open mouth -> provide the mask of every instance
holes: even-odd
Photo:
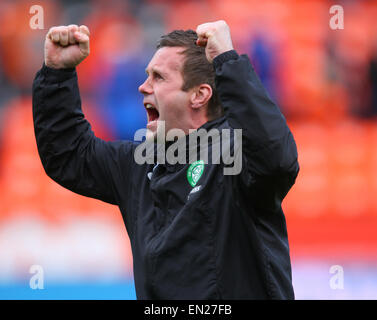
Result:
[[[159,113],[157,109],[151,104],[149,103],[145,103],[145,109],[146,107],[148,121],[147,128],[152,129],[156,127],[157,125],[157,121],[159,118]]]
[[[159,113],[157,109],[152,105],[148,103],[145,105],[147,112],[148,118],[148,122],[154,121],[158,119],[159,117]]]

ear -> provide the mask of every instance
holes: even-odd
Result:
[[[208,104],[208,102],[212,96],[212,89],[210,85],[208,84],[202,84],[198,86],[197,86],[192,89],[192,92],[190,100],[191,104],[191,108],[198,109]]]

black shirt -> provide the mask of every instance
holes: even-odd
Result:
[[[122,214],[132,247],[136,293],[139,299],[294,299],[286,222],[280,203],[294,183],[299,170],[296,145],[284,117],[263,87],[246,55],[239,55],[233,50],[224,53],[215,58],[213,63],[216,74],[216,87],[226,116],[204,124],[203,129],[242,129],[242,171],[236,175],[224,175],[224,163],[214,164],[210,162],[199,167],[199,180],[191,184],[187,175],[192,164],[139,164],[135,162],[134,154],[138,144],[131,141],[107,142],[95,137],[82,112],[76,71],[72,69],[56,70],[43,66],[36,76],[33,86],[33,113],[36,139],[41,160],[47,174],[58,183],[74,192],[118,205]]]

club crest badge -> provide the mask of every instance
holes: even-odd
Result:
[[[187,179],[189,183],[194,188],[203,173],[204,169],[204,162],[203,160],[199,160],[194,162],[189,166],[189,167],[187,171]]]

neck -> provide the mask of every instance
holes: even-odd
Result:
[[[199,128],[207,122],[209,121],[209,120],[205,112],[207,110],[194,110],[191,112],[190,119],[190,120],[188,124],[188,129],[186,130],[184,130],[186,135],[189,134],[189,129],[197,129]]]

